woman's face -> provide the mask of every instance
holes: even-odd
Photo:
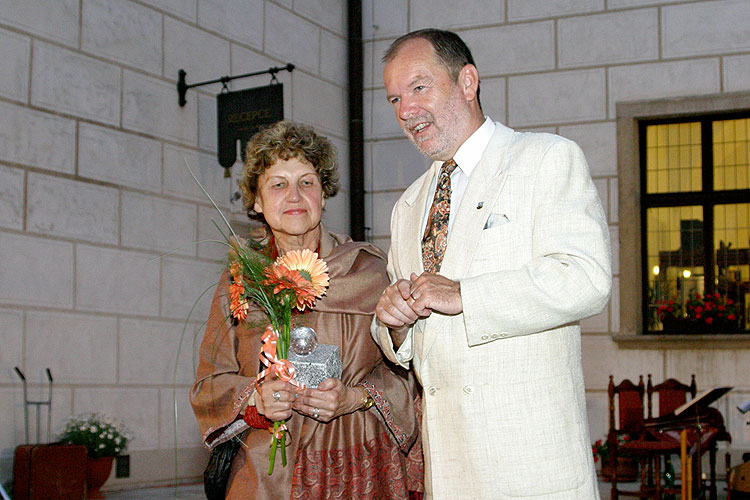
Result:
[[[292,158],[288,160],[279,159],[259,176],[254,210],[262,214],[277,239],[291,237],[300,237],[318,229],[325,204],[320,178],[314,167],[304,159]]]

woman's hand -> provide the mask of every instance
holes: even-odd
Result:
[[[283,420],[291,417],[293,404],[298,397],[299,389],[287,382],[277,379],[273,380],[266,380],[256,386],[256,393],[255,402],[258,413],[273,421]]]
[[[360,410],[363,397],[362,392],[355,388],[345,386],[341,380],[334,378],[329,378],[324,380],[319,384],[317,389],[306,388],[293,405],[294,410],[322,422],[328,422],[339,416]]]

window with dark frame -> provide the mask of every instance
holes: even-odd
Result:
[[[747,332],[749,324],[748,312],[750,271],[750,111],[664,119],[652,119],[639,121],[641,185],[642,269],[644,331],[652,334],[725,333]]]

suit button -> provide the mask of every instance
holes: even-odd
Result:
[[[437,388],[433,386],[430,386],[428,389],[428,393],[433,396],[436,394],[437,390]]]
[[[481,340],[488,340],[488,335],[485,334],[481,336]]]
[[[496,333],[492,333],[494,334],[491,334],[491,337],[494,339],[498,338],[500,336]]]
[[[506,332],[502,332],[498,335],[503,338],[504,338],[509,336],[510,335]]]
[[[472,394],[474,391],[474,389],[472,385],[468,385],[468,384],[463,387],[463,392],[468,395],[468,394]]]

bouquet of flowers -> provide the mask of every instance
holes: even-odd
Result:
[[[58,441],[62,443],[84,445],[90,458],[95,458],[119,455],[126,450],[130,436],[126,428],[120,423],[105,415],[97,413],[91,413],[71,417],[58,437]]]
[[[265,314],[270,323],[262,337],[263,344],[259,357],[265,368],[258,375],[258,382],[267,377],[276,377],[300,386],[294,379],[295,369],[288,358],[290,341],[291,313],[293,308],[303,311],[313,306],[316,300],[323,295],[329,282],[326,263],[318,258],[317,254],[307,249],[290,251],[273,262],[265,255],[242,238],[235,236],[228,239],[230,247],[228,268],[232,281],[230,288],[230,313],[237,321],[244,321],[247,317],[250,301],[255,302]],[[281,449],[282,466],[286,466],[285,442],[286,424],[284,420],[275,422],[272,431],[273,435],[269,460],[269,476],[273,471],[277,447]]]

